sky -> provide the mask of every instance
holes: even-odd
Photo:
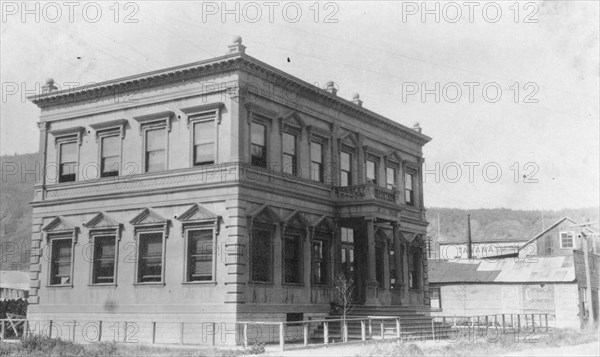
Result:
[[[21,4],[23,2],[2,2],[1,44],[1,67],[2,97],[0,119],[0,154],[37,152],[39,108],[23,98],[39,91],[46,79],[52,77],[60,88],[121,77],[224,55],[234,36],[242,36],[247,54],[322,88],[331,79],[339,86],[338,96],[348,99],[358,92],[364,107],[410,127],[417,121],[425,134],[433,138],[424,148],[425,202],[426,206],[469,208],[555,209],[599,206],[600,137],[599,3],[595,1],[479,2],[471,7],[463,2],[426,2],[395,1],[293,2],[212,2],[208,1],[76,2],[68,6],[61,2]]]

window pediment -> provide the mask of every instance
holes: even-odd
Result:
[[[76,141],[80,145],[81,145],[83,133],[85,132],[85,128],[81,126],[74,127],[63,129],[51,130],[49,133],[55,137],[55,146],[62,142],[71,141]]]
[[[90,125],[96,132],[96,142],[98,142],[99,137],[105,135],[110,135],[116,132],[121,138],[125,138],[125,130],[127,126],[128,122],[126,119],[118,119],[114,120],[105,122],[90,124]]]
[[[176,218],[182,225],[184,229],[182,231],[182,237],[186,236],[185,235],[185,227],[196,226],[202,225],[203,226],[213,224],[217,236],[219,233],[219,225],[221,216],[217,215],[214,213],[198,204],[193,204],[192,206],[179,216]]]
[[[140,130],[139,128],[140,136],[143,132],[143,128],[148,126],[159,127],[166,127],[170,133],[171,127],[171,120],[174,114],[174,111],[166,111],[155,113],[134,117],[132,118],[140,123]]]
[[[41,229],[46,235],[46,240],[52,236],[59,235],[71,236],[76,244],[79,228],[61,216],[57,216],[45,226]]]
[[[121,233],[123,225],[104,213],[100,212],[90,220],[83,225],[89,230],[90,234],[90,243],[93,235],[97,233],[111,233],[116,235],[119,242],[121,238]]]
[[[218,125],[221,123],[221,112],[225,103],[219,102],[207,104],[179,109],[187,116],[187,127],[189,128],[191,123],[195,121],[201,120],[205,120],[216,119]]]
[[[281,220],[278,214],[274,210],[273,208],[267,205],[263,205],[256,210],[247,216],[250,222],[259,222],[273,224],[280,224]]]
[[[131,219],[129,223],[134,226],[134,235],[137,231],[147,229],[155,229],[160,228],[164,231],[165,237],[168,237],[168,229],[170,224],[170,220],[162,217],[151,209],[146,208],[137,215],[132,219]]]

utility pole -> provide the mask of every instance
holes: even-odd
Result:
[[[592,292],[591,277],[589,260],[588,243],[588,235],[586,229],[592,224],[588,222],[584,223],[584,224],[572,225],[572,227],[580,227],[581,229],[579,236],[582,242],[582,248],[584,255],[584,259],[586,279],[586,296],[587,304],[586,309],[588,313],[587,327],[593,327],[595,322],[593,314],[593,307]]]
[[[472,248],[471,226],[470,214],[468,214],[467,217],[467,233],[468,237],[467,248],[467,256],[468,260],[472,260],[473,259]]]

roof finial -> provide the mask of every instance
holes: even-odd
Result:
[[[354,93],[353,95],[352,102],[361,107],[362,107],[363,102],[360,98],[359,93]]]
[[[243,54],[244,53],[246,48],[242,43],[242,37],[237,35],[233,37],[232,45],[231,43],[228,47],[229,49],[228,54],[239,53]]]
[[[42,86],[42,94],[46,94],[56,90],[59,89],[55,86],[54,82],[55,83],[53,78],[47,78],[44,86]]]

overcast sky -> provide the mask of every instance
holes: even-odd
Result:
[[[2,93],[0,153],[4,154],[36,152],[38,143],[38,107],[23,100],[23,95],[32,94],[50,76],[62,87],[71,82],[86,84],[224,55],[234,35],[242,36],[248,54],[302,79],[322,86],[331,79],[339,85],[339,95],[348,99],[357,91],[367,108],[408,126],[418,121],[424,133],[434,139],[424,147],[426,176],[425,203],[429,206],[476,208],[552,209],[599,206],[599,6],[597,1],[510,2],[482,3],[471,9],[462,2],[451,3],[440,2],[437,23],[434,1],[427,4],[434,13],[422,17],[421,2],[285,2],[274,7],[268,3],[239,4],[238,20],[235,16],[235,3],[227,3],[232,13],[224,18],[220,2],[131,2],[115,5],[113,1],[99,5],[102,13],[98,16],[96,4],[75,3],[71,19],[68,6],[60,5],[61,15],[54,6],[42,3],[24,18],[20,2],[4,2],[1,35],[1,65]],[[439,104],[435,97],[436,82],[439,86]],[[421,89],[431,90],[423,99]]]

